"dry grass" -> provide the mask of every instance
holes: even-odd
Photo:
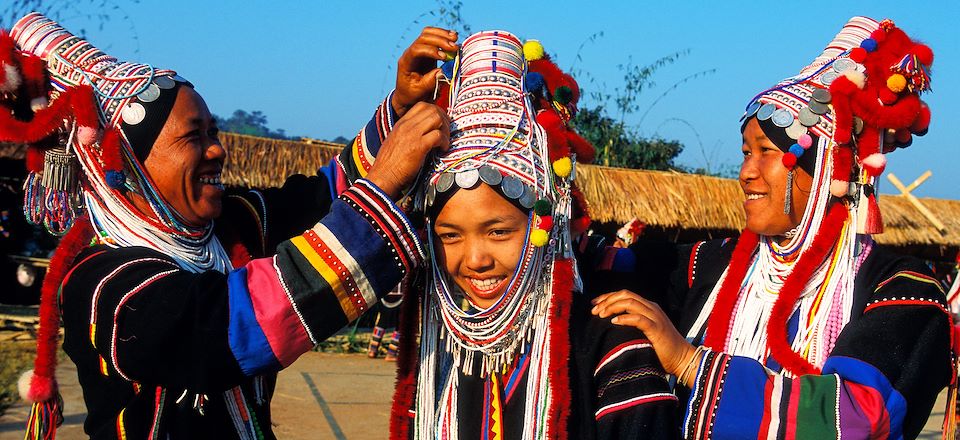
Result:
[[[11,406],[19,400],[19,394],[17,388],[17,381],[21,374],[32,367],[35,354],[36,341],[2,341],[0,345],[0,388],[0,416]]]
[[[219,138],[228,151],[228,159],[224,167],[223,180],[225,184],[235,186],[261,188],[281,186],[287,177],[294,174],[314,175],[318,168],[325,165],[342,150],[343,145],[323,142],[302,142],[271,139],[228,133],[222,133]]]

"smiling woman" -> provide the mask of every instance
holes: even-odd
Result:
[[[438,107],[388,98],[375,112],[370,131],[314,176],[292,175],[281,188],[225,196],[220,174],[227,156],[206,103],[190,83],[171,70],[116,60],[40,14],[31,14],[16,22],[10,35],[0,31],[0,102],[14,113],[0,112],[0,140],[30,143],[26,208],[31,219],[65,235],[53,258],[42,289],[40,334],[35,368],[20,379],[22,397],[34,404],[26,438],[53,438],[63,410],[54,376],[61,309],[64,329],[63,347],[76,365],[87,409],[84,431],[95,439],[154,438],[273,439],[269,408],[277,372],[374,305],[423,260],[421,245],[410,224],[393,200],[413,181],[428,152],[447,143],[448,122]],[[455,34],[444,31],[436,44],[455,48]],[[409,67],[421,64],[419,55],[397,69],[409,75]],[[397,85],[406,97],[412,95],[405,83]]]
[[[584,220],[573,196],[573,134],[564,127],[577,108],[570,98],[577,84],[545,57],[538,42],[523,43],[507,32],[487,31],[469,36],[456,59],[445,66],[450,88],[439,99],[449,103],[452,130],[450,151],[436,156],[424,176],[413,205],[425,214],[431,268],[412,279],[422,281],[408,289],[403,304],[401,349],[391,428],[392,439],[477,438],[675,438],[675,400],[642,333],[589,316],[576,273],[571,230]],[[578,143],[577,157],[587,157],[592,147]],[[552,132],[541,121],[555,121]],[[559,90],[557,98],[545,90]]]
[[[624,252],[636,262],[628,289],[597,296],[593,313],[645,331],[667,371],[678,377],[678,395],[688,400],[683,428],[686,438],[915,438],[923,426],[940,391],[949,384],[955,397],[956,371],[951,350],[951,323],[942,288],[922,261],[894,254],[875,245],[872,235],[883,231],[874,188],[890,153],[911,144],[913,135],[924,135],[931,115],[918,96],[928,89],[932,51],[913,41],[891,21],[853,17],[818,58],[795,75],[759,92],[748,104],[741,122],[743,161],[738,179],[745,194],[746,228],[736,241],[717,240],[676,247],[639,243]],[[943,438],[954,438],[956,400],[949,398]],[[658,304],[633,292],[655,295]]]

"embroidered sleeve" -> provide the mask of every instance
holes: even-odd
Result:
[[[683,434],[689,438],[726,438],[732,436],[756,438],[890,438],[915,437],[922,428],[939,393],[951,377],[950,330],[948,315],[930,278],[913,273],[895,275],[877,286],[873,301],[867,305],[864,314],[845,326],[820,374],[791,377],[771,371],[752,359],[710,352],[700,364],[687,406]]]
[[[280,244],[275,257],[254,260],[228,275],[230,312],[229,327],[230,347],[244,373],[250,375],[287,366],[303,353],[365,312],[394,287],[404,275],[422,261],[423,251],[411,225],[401,211],[375,186],[364,180],[359,180],[333,204],[330,214],[305,233]]]
[[[349,146],[343,150],[337,160],[346,181],[351,182],[357,179],[366,177],[373,165],[382,143],[391,131],[394,124],[398,118],[392,107],[391,103],[393,92],[391,92],[377,108],[372,118],[357,135]]]

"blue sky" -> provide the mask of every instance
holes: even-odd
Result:
[[[577,78],[586,91],[622,87],[620,65],[632,62],[641,66],[676,51],[689,50],[679,61],[656,72],[656,86],[641,94],[640,111],[627,117],[625,122],[645,134],[680,140],[686,147],[678,162],[687,166],[733,167],[739,160],[738,119],[747,101],[757,92],[794,73],[817,56],[851,15],[866,15],[877,19],[892,18],[913,37],[934,48],[933,93],[924,96],[933,112],[930,134],[916,140],[911,148],[890,155],[888,169],[907,184],[929,168],[934,175],[914,193],[920,196],[960,199],[960,145],[957,141],[960,125],[960,1],[906,2],[902,1],[706,2],[522,2],[497,0],[473,1],[463,1],[462,18],[474,30],[505,29],[525,38],[538,38],[563,69],[578,68],[590,73]],[[214,113],[226,116],[236,109],[259,110],[268,116],[271,128],[284,128],[287,133],[327,139],[353,135],[367,120],[380,99],[392,88],[397,57],[426,24],[439,24],[436,1],[359,2],[355,1],[230,1],[142,0],[136,4],[118,3],[130,19],[115,16],[101,31],[81,17],[64,16],[61,23],[72,29],[86,28],[89,39],[119,57],[172,68],[195,83]],[[671,86],[687,76],[713,68],[715,73],[685,83],[652,105]],[[882,192],[894,190],[884,178]],[[596,104],[585,97],[580,106]]]

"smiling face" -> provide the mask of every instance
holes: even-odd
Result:
[[[462,289],[473,304],[482,309],[489,308],[504,294],[522,255],[528,222],[527,215],[486,184],[481,184],[471,190],[458,190],[442,208],[436,218],[434,232],[440,244],[436,249],[438,261],[453,281]]]
[[[779,237],[800,223],[807,204],[813,177],[799,167],[795,167],[792,191],[792,208],[789,214],[784,214],[784,205],[788,170],[782,164],[783,151],[765,136],[756,118],[749,120],[744,129],[742,149],[743,157],[739,175],[739,183],[746,196],[744,206],[747,229],[760,235]],[[805,154],[813,154],[812,150]]]
[[[218,131],[215,122],[202,97],[190,87],[182,86],[179,90],[175,103],[152,149],[144,162],[144,166],[164,200],[173,208],[186,223],[195,226],[204,226],[220,215],[224,188],[220,179],[226,153],[218,138]],[[132,196],[133,203],[145,214],[150,212],[142,198]]]

